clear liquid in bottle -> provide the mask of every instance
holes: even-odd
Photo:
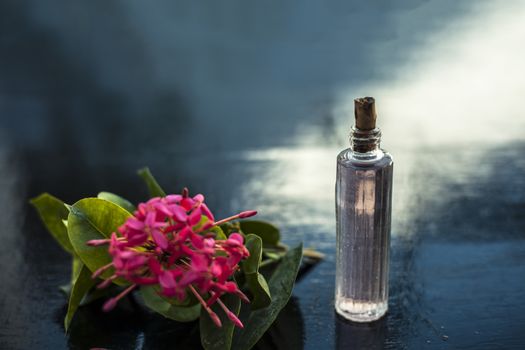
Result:
[[[346,319],[358,322],[369,322],[381,318],[388,310],[388,286],[392,188],[393,160],[390,155],[379,148],[380,132],[378,128],[367,130],[358,129],[356,121],[356,127],[352,129],[351,147],[341,152],[337,159],[336,198],[336,211],[337,245],[335,307],[337,312]]]

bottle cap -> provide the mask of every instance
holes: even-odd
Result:
[[[372,97],[365,97],[361,98],[354,99],[354,103],[355,109],[354,108],[355,117],[355,127],[360,130],[373,130],[376,126],[376,118],[377,118],[375,106],[375,99]]]

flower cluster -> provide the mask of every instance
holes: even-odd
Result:
[[[221,320],[209,307],[217,302],[236,326],[243,327],[241,321],[221,302],[220,297],[226,293],[234,294],[245,301],[249,301],[232,279],[232,275],[238,270],[240,261],[249,256],[242,234],[232,232],[227,239],[218,239],[212,229],[216,226],[234,219],[254,216],[256,211],[247,211],[216,222],[214,216],[204,202],[204,196],[200,194],[190,198],[185,188],[182,195],[171,195],[153,198],[145,203],[140,203],[132,216],[109,239],[88,241],[88,245],[95,246],[109,243],[109,252],[113,259],[111,263],[102,267],[93,273],[94,279],[112,267],[115,273],[100,284],[99,288],[107,287],[115,278],[123,278],[131,282],[130,286],[117,296],[108,300],[104,305],[105,312],[111,310],[120,299],[139,285],[159,285],[159,294],[169,298],[174,297],[181,301],[185,300],[190,293],[197,298],[217,326],[221,327]]]

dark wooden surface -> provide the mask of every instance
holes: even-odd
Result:
[[[193,325],[181,326],[151,314],[130,299],[106,316],[97,304],[81,309],[66,336],[62,325],[67,302],[56,287],[69,281],[68,257],[43,229],[27,200],[45,190],[69,202],[107,189],[139,202],[147,196],[134,170],[148,164],[167,190],[177,192],[184,186],[203,194],[218,217],[246,209],[258,209],[260,217],[280,225],[285,243],[292,245],[300,241],[325,253],[326,259],[307,273],[296,285],[293,298],[259,347],[273,349],[522,349],[525,342],[525,160],[524,116],[519,103],[520,74],[496,79],[489,68],[496,57],[478,54],[480,47],[510,40],[516,31],[500,32],[499,19],[509,25],[523,7],[501,7],[495,20],[483,1],[477,8],[467,1],[403,1],[395,5],[374,3],[358,6],[349,1],[320,6],[287,3],[276,5],[221,4],[183,5],[164,0],[155,5],[136,2],[89,2],[77,6],[65,1],[4,1],[0,3],[0,349],[87,349],[94,346],[112,349],[194,349],[199,340]],[[383,128],[383,144],[395,157],[395,171],[390,310],[384,319],[366,326],[342,321],[333,312],[335,228],[333,195],[336,155],[347,143],[353,97],[363,94],[376,96],[379,126]],[[495,116],[482,89],[489,84],[508,120],[508,127],[494,131]],[[396,78],[410,56],[423,63],[437,57],[443,65],[414,68],[406,79]],[[472,32],[463,55],[445,29],[451,26],[460,39],[462,31]],[[520,73],[524,68],[515,58],[519,51],[500,51],[508,68]],[[488,62],[476,72],[467,52]],[[453,59],[443,47],[456,48]],[[444,36],[451,46],[438,46]],[[438,98],[456,96],[443,104]]]

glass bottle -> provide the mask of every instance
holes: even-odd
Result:
[[[349,320],[359,322],[369,322],[381,318],[388,310],[388,289],[391,212],[393,161],[392,157],[380,148],[381,131],[376,126],[375,100],[370,97],[355,99],[355,112],[356,122],[351,131],[350,147],[339,154],[337,158],[336,199],[336,217],[337,239],[335,306],[337,313]]]

